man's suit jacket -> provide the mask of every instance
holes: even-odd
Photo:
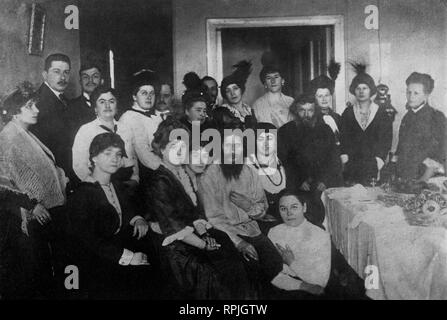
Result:
[[[72,139],[70,138],[72,130],[70,121],[69,120],[68,105],[58,98],[48,86],[44,82],[38,90],[39,101],[36,106],[39,110],[38,120],[37,124],[33,125],[30,130],[33,133],[51,150],[55,157],[56,164],[64,170],[66,174],[72,182],[77,181],[76,175],[74,173],[72,167],[71,151],[72,145]]]
[[[69,101],[68,106],[69,104],[69,118],[71,123],[72,131],[73,129],[72,135],[73,141],[77,132],[81,126],[92,121],[96,119],[96,116],[94,106],[91,107],[87,104],[87,100],[83,94]]]

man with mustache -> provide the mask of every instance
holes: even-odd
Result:
[[[90,96],[96,88],[104,83],[100,65],[96,62],[92,60],[82,64],[79,72],[80,82],[82,90],[82,94],[69,102],[69,109],[70,117],[73,127],[73,138],[81,126],[96,119],[95,109],[90,100]]]
[[[279,131],[278,138],[280,159],[285,162],[288,189],[307,193],[312,205],[316,207],[312,211],[312,216],[307,217],[310,221],[320,226],[324,219],[324,208],[320,200],[321,194],[326,188],[341,186],[342,182],[341,164],[338,154],[334,135],[330,127],[325,123],[323,119],[316,114],[314,104],[311,97],[306,97],[302,96],[294,102],[289,109],[295,120],[283,126]],[[284,145],[289,140],[293,145],[293,150],[288,151],[289,155],[284,155]],[[294,161],[289,161],[291,157]]]
[[[72,144],[72,132],[68,104],[64,92],[68,85],[70,77],[71,65],[69,57],[64,54],[58,53],[49,55],[45,60],[43,75],[44,82],[38,90],[38,102],[36,106],[39,110],[38,123],[31,128],[32,133],[36,135],[51,151],[54,154],[56,165],[62,168],[72,183],[76,183],[78,180],[72,168],[71,150]]]

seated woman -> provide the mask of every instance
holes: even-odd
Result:
[[[162,164],[155,172],[150,184],[145,185],[146,195],[151,201],[153,210],[156,214],[164,237],[163,246],[166,252],[177,287],[175,289],[181,298],[204,299],[242,299],[250,297],[247,277],[241,257],[229,238],[225,233],[212,228],[210,224],[205,220],[200,200],[197,195],[196,184],[191,180],[182,164],[185,160],[186,154],[186,146],[184,142],[176,139],[170,140],[170,133],[176,129],[186,129],[179,121],[171,117],[161,123],[154,136],[153,149],[162,159]]]
[[[237,69],[231,74],[223,79],[220,88],[222,97],[227,101],[221,106],[230,110],[233,115],[239,119],[243,123],[250,126],[254,124],[256,118],[253,109],[245,103],[243,101],[243,95],[245,91],[245,84],[251,72],[251,63],[247,61],[241,61],[233,66]]]
[[[344,258],[335,248],[331,241],[329,233],[307,221],[304,215],[307,210],[307,204],[299,194],[285,190],[280,194],[279,205],[279,211],[284,223],[274,227],[270,231],[268,236],[278,249],[284,260],[283,277],[277,278],[276,285],[280,289],[279,298],[285,299],[316,298],[324,292],[324,297],[332,299],[365,299],[363,281],[347,263]],[[303,288],[308,288],[308,293],[313,293],[314,297],[296,290],[291,289],[289,284],[291,279],[301,279]]]
[[[52,289],[53,278],[49,246],[50,239],[56,239],[61,233],[65,225],[64,213],[61,209],[65,202],[65,191],[67,180],[64,171],[56,166],[53,153],[35,136],[29,131],[30,127],[37,123],[39,111],[36,107],[37,97],[30,82],[25,82],[20,84],[16,90],[4,100],[2,108],[2,115],[7,123],[0,134],[0,174],[8,185],[12,186],[30,199],[20,199],[20,206],[21,232],[19,227],[14,235],[15,239],[12,250],[17,254],[19,261],[12,271],[15,282],[15,291],[11,296],[26,298],[49,297],[53,294]]]
[[[183,125],[192,133],[193,131],[193,124],[200,124],[200,132],[202,132],[208,127],[209,123],[207,116],[207,104],[209,100],[208,92],[206,87],[201,84],[201,81],[197,74],[193,72],[189,72],[184,76],[184,80],[183,82],[186,88],[186,89],[182,96],[182,103],[184,107],[185,113],[180,119]]]
[[[139,181],[139,175],[137,162],[133,148],[132,141],[132,133],[129,127],[122,123],[117,122],[114,118],[117,112],[118,101],[116,97],[116,91],[110,87],[100,86],[95,89],[91,95],[91,100],[97,114],[97,119],[82,126],[76,134],[72,149],[73,159],[73,169],[81,181],[85,181],[90,175],[89,147],[94,137],[101,133],[110,132],[118,134],[122,138],[125,143],[125,148],[128,158],[124,158],[124,165],[114,177],[132,186],[136,186]]]
[[[280,223],[280,218],[278,210],[278,196],[281,191],[286,188],[286,179],[285,170],[277,155],[277,140],[276,127],[271,123],[260,122],[262,123],[257,123],[256,130],[257,139],[256,142],[256,153],[251,155],[249,158],[249,163],[257,170],[268,201],[268,210],[266,216],[260,220],[258,222],[262,232],[266,234],[270,228]]]
[[[147,222],[143,217],[136,215],[123,187],[120,183],[111,181],[111,176],[116,173],[122,164],[122,158],[127,156],[123,140],[116,134],[107,132],[98,135],[93,139],[89,149],[89,159],[91,163],[91,173],[68,198],[67,207],[71,224],[70,235],[74,243],[80,244],[73,251],[73,255],[80,270],[81,276],[88,279],[82,283],[87,287],[89,298],[154,298],[159,295],[158,278],[158,257],[156,249],[157,236],[150,231]]]
[[[443,113],[431,107],[428,102],[429,96],[434,88],[434,81],[430,75],[414,72],[406,79],[407,91],[407,112],[403,118],[400,126],[399,135],[399,141],[396,153],[393,162],[397,162],[397,176],[406,180],[417,179],[425,182],[437,173],[444,173],[444,162],[446,157],[445,142],[445,133],[446,121]]]

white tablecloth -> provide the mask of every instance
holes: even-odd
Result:
[[[326,224],[336,246],[342,253],[350,264],[362,278],[366,278],[365,269],[368,265],[377,267],[379,278],[378,288],[371,288],[367,290],[367,295],[373,299],[447,299],[447,231],[443,228],[438,228],[411,226],[406,222],[401,208],[396,206],[389,208],[385,207],[380,201],[376,200],[377,190],[368,189],[368,192],[360,195],[347,188],[328,189],[323,193],[322,197],[326,210]]]

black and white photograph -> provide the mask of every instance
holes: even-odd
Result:
[[[15,300],[63,301],[118,300],[163,301],[178,319],[253,317],[263,320],[280,300],[293,307],[299,301],[364,300],[447,300],[447,0],[0,0],[0,302]]]

